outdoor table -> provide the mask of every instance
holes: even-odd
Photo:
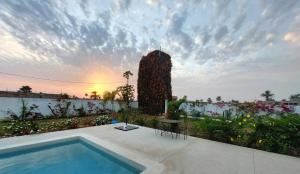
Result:
[[[159,120],[161,127],[160,126],[161,132],[161,137],[162,135],[162,134],[166,132],[170,132],[172,136],[173,139],[173,135],[172,132],[175,131],[176,135],[176,139],[179,132],[179,124],[183,121],[179,120],[165,119],[161,119]],[[171,129],[174,128],[174,130]]]

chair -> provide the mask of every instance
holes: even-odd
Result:
[[[188,119],[186,115],[184,115],[183,118],[183,125],[181,125],[179,131],[179,136],[182,132],[184,136],[184,140],[187,139],[188,129]]]

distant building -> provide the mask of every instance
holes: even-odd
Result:
[[[284,104],[292,106],[300,106],[300,99],[292,99],[288,101],[283,101]]]

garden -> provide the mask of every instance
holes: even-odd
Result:
[[[187,118],[188,130],[188,134],[192,136],[243,146],[278,153],[294,156],[300,156],[300,117],[296,114],[288,114],[275,118],[268,116],[257,116],[249,114],[245,116],[241,116],[231,119],[227,119],[223,117],[218,117],[202,116],[198,118]],[[124,112],[124,111],[107,115],[102,115],[86,116],[69,118],[65,117],[28,120],[4,120],[0,122],[0,135],[2,138],[12,136],[16,136],[33,134],[72,129],[109,124],[117,122],[123,122],[128,115],[128,121],[129,123],[152,128],[157,128],[159,121],[157,116],[143,114],[138,110],[132,109],[128,112]]]

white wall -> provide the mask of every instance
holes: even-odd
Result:
[[[235,106],[231,106],[227,104],[225,104],[222,106],[221,106],[217,104],[206,104],[198,106],[193,106],[192,103],[183,103],[180,107],[180,109],[183,109],[188,115],[192,115],[193,112],[199,112],[202,114],[210,116],[215,115],[222,115],[224,111],[229,110],[231,110],[232,114],[232,116],[236,116],[237,112],[237,108]],[[296,113],[300,115],[300,106],[295,106],[294,109],[294,113]],[[281,112],[282,110],[283,109],[279,106],[275,106],[274,109],[275,112]],[[258,114],[259,115],[265,115],[268,113],[260,110]]]
[[[231,110],[232,114],[232,115],[236,115],[236,108],[234,106],[230,106],[225,104],[224,106],[220,106],[215,104],[208,104],[196,106],[194,106],[190,103],[184,103],[179,107],[182,109],[186,112],[189,114],[187,115],[192,115],[193,112],[200,112],[202,114],[210,116],[213,115],[222,115],[224,111],[229,110]]]
[[[295,106],[294,108],[294,112],[299,114],[300,116],[300,106]]]
[[[14,112],[15,114],[20,115],[21,112],[22,102],[23,99],[25,103],[28,108],[34,104],[38,106],[38,108],[32,111],[37,112],[38,112],[45,116],[49,116],[52,115],[51,111],[48,106],[49,105],[53,107],[59,102],[55,99],[33,98],[24,98],[4,97],[0,97],[0,119],[1,119],[9,117],[7,113],[9,110]],[[71,101],[68,114],[73,115],[76,113],[73,108],[73,104],[76,108],[80,108],[82,105],[87,113],[89,108],[88,105],[89,102],[94,104],[94,108],[92,112],[93,113],[95,112],[95,108],[98,107],[99,109],[103,109],[103,105],[105,109],[112,109],[112,102],[108,101],[105,105],[102,101],[97,100],[75,99],[70,99],[65,101]],[[113,102],[113,107],[114,111],[119,111],[121,108],[118,102],[114,101],[116,102]],[[138,107],[138,102],[134,101],[136,102],[129,103],[131,107],[136,108]]]

